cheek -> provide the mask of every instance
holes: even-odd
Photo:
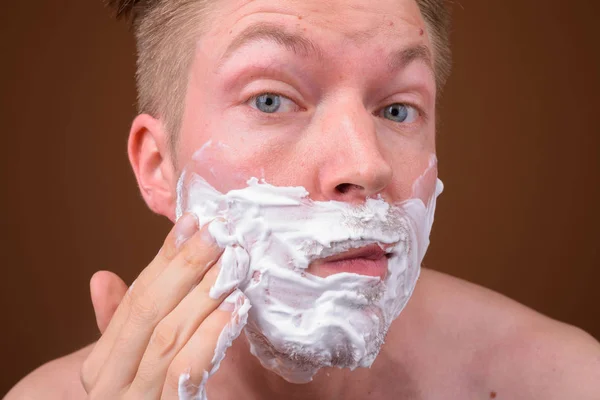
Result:
[[[258,176],[251,169],[240,155],[229,145],[214,139],[210,139],[192,153],[184,167],[183,172],[196,174],[204,178],[207,182],[221,193],[225,193],[231,190],[244,188],[248,179],[254,176],[261,179],[260,170]]]
[[[252,177],[262,178],[260,166],[252,165],[252,156],[253,150],[248,146],[247,138],[240,134],[239,129],[231,124],[223,124],[218,121],[223,120],[222,116],[214,112],[205,112],[200,118],[190,117],[182,130],[179,144],[177,162],[180,171],[199,175],[206,180],[209,184],[222,193],[236,189],[240,189],[247,186],[246,181]]]
[[[268,183],[278,186],[286,186],[294,183],[294,177],[290,177],[285,166],[290,159],[283,148],[275,148],[264,143],[257,145],[251,141],[240,140],[236,142],[220,140],[218,136],[214,136],[200,145],[196,145],[196,150],[189,151],[186,155],[182,171],[192,172],[204,178],[209,184],[222,193],[247,187],[247,183],[250,178],[264,179]]]
[[[437,179],[437,161],[433,158],[426,170],[413,182],[412,187],[412,198],[417,198],[421,199],[426,206],[433,195],[435,191]]]
[[[251,178],[265,179],[266,182],[278,186],[295,186],[307,183],[304,178],[308,165],[302,166],[298,163],[311,163],[301,153],[297,140],[300,135],[293,134],[291,128],[285,129],[276,126],[257,129],[246,121],[243,116],[222,114],[218,118],[215,112],[210,122],[182,133],[178,155],[178,163],[181,171],[186,170],[200,175],[213,187],[223,193],[228,191],[247,187],[247,181]]]
[[[408,154],[404,154],[402,161],[393,165],[393,181],[390,185],[387,192],[389,197],[385,199],[392,203],[397,203],[409,199],[421,199],[426,205],[435,191],[437,179],[437,159],[434,153],[421,153],[412,156]]]

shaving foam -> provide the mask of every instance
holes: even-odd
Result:
[[[360,207],[337,201],[313,201],[304,187],[276,187],[256,178],[249,179],[246,187],[221,193],[193,170],[184,170],[178,184],[177,218],[185,212],[195,213],[201,225],[209,224],[209,232],[224,250],[221,260],[221,271],[209,295],[216,298],[235,289],[234,293],[244,293],[245,305],[235,312],[235,335],[227,334],[231,339],[243,329],[249,342],[252,354],[258,358],[263,366],[292,383],[307,383],[323,367],[357,368],[370,367],[379,352],[391,323],[399,315],[413,292],[420,270],[420,265],[428,246],[436,199],[443,189],[441,181],[435,177],[435,188],[425,203],[419,196],[392,205],[379,198],[368,198]],[[388,269],[385,279],[342,272],[322,278],[305,271],[313,261],[353,249],[376,244],[388,252]],[[180,381],[180,398],[205,399],[206,379],[215,372],[231,341],[226,341],[216,348],[212,370],[206,373],[194,397],[189,395],[189,375],[183,374]],[[413,194],[420,190],[426,176],[437,173],[437,163],[433,155],[429,167],[413,185]]]

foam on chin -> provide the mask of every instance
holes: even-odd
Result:
[[[336,366],[342,368],[370,367],[377,355],[390,325],[403,309],[414,289],[420,270],[420,265],[428,245],[436,199],[443,189],[441,181],[437,180],[435,191],[425,205],[420,198],[409,199],[393,207],[382,199],[369,199],[360,207],[337,201],[321,202],[309,200],[307,191],[301,187],[276,187],[252,178],[247,181],[248,187],[222,194],[196,173],[188,171],[181,175],[178,187],[177,218],[184,212],[194,212],[202,226],[210,222],[209,231],[224,249],[221,272],[209,295],[216,298],[236,287],[245,295],[251,305],[238,312],[237,317],[247,323],[244,328],[253,353],[264,366],[293,383],[307,383],[323,367]],[[378,278],[343,272],[323,278],[304,272],[313,260],[375,243],[391,251],[386,278],[383,282]],[[228,346],[218,345],[214,358],[221,360]],[[423,175],[437,167],[433,156],[429,168]],[[205,377],[204,383],[216,371],[217,365]],[[420,186],[420,178],[414,185]]]

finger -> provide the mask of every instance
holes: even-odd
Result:
[[[130,294],[134,296],[143,293],[147,286],[151,284],[174,259],[183,246],[198,230],[198,221],[194,214],[184,214],[177,222],[168,235],[158,253],[148,266],[142,271],[135,281],[135,287]],[[120,306],[121,310],[118,309],[114,318],[114,322],[110,324],[107,330],[108,336],[116,336],[120,330],[129,313],[129,303],[132,296],[126,296]]]
[[[122,300],[114,314],[107,328],[82,366],[81,379],[83,386],[87,390],[96,383],[99,371],[109,355],[115,340],[129,315],[131,298],[140,297],[145,290],[146,286],[151,284],[175,257],[180,249],[198,230],[197,218],[192,214],[186,214],[179,219],[166,238],[162,247],[154,259],[141,273],[135,281],[135,285]]]
[[[208,225],[195,234],[183,246],[181,250],[167,268],[136,297],[137,282],[132,293],[129,310],[129,315],[124,323],[105,364],[98,385],[103,386],[109,386],[124,387],[130,384],[134,378],[144,352],[155,328],[161,320],[171,312],[191,290],[196,285],[200,282],[205,274],[215,263],[223,251],[208,232]]]
[[[202,323],[223,301],[231,292],[226,293],[214,300],[209,293],[216,281],[220,270],[220,261],[214,266],[208,271],[202,280],[177,306],[174,310],[157,325],[153,333],[148,346],[144,354],[135,378],[131,386],[131,393],[135,393],[134,397],[144,394],[151,398],[158,398],[161,394],[163,385],[169,366],[174,358]]]
[[[245,325],[247,320],[247,313],[250,307],[248,299],[237,289],[223,302],[221,306],[206,318],[175,358],[169,367],[163,389],[161,399],[175,399],[180,398],[181,394],[186,394],[185,398],[203,398],[206,383],[209,377],[215,373],[227,350],[238,336]]]
[[[118,306],[125,295],[127,291],[127,286],[123,280],[114,273],[107,271],[98,271],[92,277],[90,281],[90,290],[91,298],[94,309],[98,327],[101,334],[105,331]]]

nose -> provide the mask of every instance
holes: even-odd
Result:
[[[375,195],[384,191],[391,181],[393,173],[392,167],[382,152],[383,144],[377,132],[375,118],[364,106],[362,101],[354,101],[348,96],[345,100],[331,105],[329,110],[323,112],[318,129],[321,137],[321,163],[319,171],[319,183],[321,195],[328,200],[335,200],[353,203],[363,203],[367,197]]]

